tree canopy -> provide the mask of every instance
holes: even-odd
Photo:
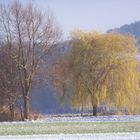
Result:
[[[72,103],[74,107],[93,107],[93,115],[96,115],[96,110],[98,105],[102,105],[103,104],[108,105],[112,105],[119,109],[127,109],[127,113],[136,113],[139,102],[140,97],[139,92],[138,66],[137,54],[137,50],[135,44],[135,39],[129,36],[117,34],[110,33],[102,34],[91,32],[76,31],[72,33],[71,50],[68,57],[70,62],[70,70],[72,77],[73,92],[72,97]]]

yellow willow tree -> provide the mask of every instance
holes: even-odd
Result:
[[[75,31],[72,35],[71,50],[69,55],[69,59],[71,67],[71,71],[73,87],[73,95],[72,102],[75,107],[83,105],[84,107],[88,105],[92,107],[93,111],[93,115],[96,116],[97,114],[97,107],[101,104],[106,104],[112,105],[119,109],[126,109],[130,113],[136,113],[139,102],[140,97],[139,92],[138,70],[137,51],[135,45],[135,41],[132,37],[124,35],[108,33],[109,34],[101,34],[90,32],[88,33],[80,31]]]

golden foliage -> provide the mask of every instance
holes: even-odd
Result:
[[[90,106],[96,106],[100,104],[112,104],[119,108],[123,108],[127,109],[129,113],[136,113],[139,102],[140,96],[139,92],[138,69],[137,50],[135,46],[135,39],[130,36],[110,33],[102,34],[91,32],[87,33],[79,30],[72,33],[72,39],[71,43],[72,47],[71,51],[69,55],[69,59],[71,62],[71,72],[73,76],[73,86],[74,92],[73,96],[72,101],[74,107],[81,106],[81,105],[85,107]]]

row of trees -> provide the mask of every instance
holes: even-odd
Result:
[[[31,3],[24,5],[17,0],[9,5],[1,4],[0,7],[0,86],[1,106],[8,105],[10,110],[12,119],[14,118],[14,114],[15,104],[17,104],[17,99],[21,100],[20,104],[23,105],[23,119],[28,119],[29,115],[29,96],[31,88],[38,78],[39,72],[47,54],[49,53],[53,45],[60,39],[61,33],[59,28],[56,23],[55,19],[52,14],[48,10],[47,14],[43,13],[40,9],[37,8]]]
[[[57,75],[55,79],[55,86],[57,90],[60,93],[59,96],[62,101],[67,95],[71,101],[71,105],[74,108],[83,110],[84,109],[93,109],[93,115],[96,116],[97,114],[97,107],[102,105],[103,106],[111,106],[121,110],[125,110],[129,114],[133,114],[138,113],[139,109],[140,98],[139,83],[139,73],[138,69],[139,65],[137,58],[138,52],[137,52],[135,39],[129,36],[111,33],[103,34],[92,32],[75,31],[72,34],[71,48],[65,56],[60,59],[62,60],[57,62],[57,71],[53,72]]]

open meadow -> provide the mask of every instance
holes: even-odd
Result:
[[[2,122],[0,125],[0,139],[8,140],[15,139],[15,140],[20,139],[33,139],[38,140],[42,139],[53,140],[67,140],[71,139],[78,140],[76,139],[88,140],[97,139],[101,140],[112,139],[123,139],[127,140],[136,139],[140,139],[140,116],[136,115],[138,116],[113,116],[85,117],[63,117],[65,116],[59,117],[52,117],[52,116],[41,119],[40,120],[23,122]]]

